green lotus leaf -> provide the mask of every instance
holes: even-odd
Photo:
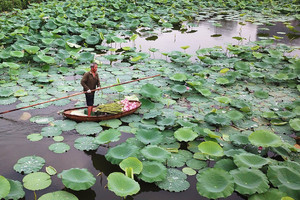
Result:
[[[247,167],[256,168],[260,168],[269,163],[269,160],[258,155],[253,154],[249,153],[239,153],[241,154],[234,155],[234,163],[239,167],[244,167],[249,168]]]
[[[289,122],[289,125],[296,131],[300,131],[300,118],[293,118],[295,119],[291,119]]]
[[[249,77],[254,78],[262,78],[266,76],[260,72],[250,72],[248,75]]]
[[[224,154],[228,157],[232,157],[238,154],[242,153],[246,153],[247,152],[243,149],[231,149],[224,151]]]
[[[234,183],[233,178],[229,173],[224,170],[217,168],[210,168],[208,169],[203,171],[198,174],[197,177],[198,182],[197,183],[197,190],[201,196],[203,196],[211,199],[224,198],[229,196],[233,193],[234,189]]]
[[[131,167],[133,170],[133,174],[140,174],[143,168],[143,165],[141,161],[135,157],[129,157],[125,159],[119,164],[119,165],[122,170],[125,171],[127,170],[125,169]]]
[[[31,118],[30,117],[30,121],[38,124],[47,124],[55,120],[54,119],[53,117],[45,117],[39,116],[35,116]]]
[[[203,142],[198,145],[198,149],[204,154],[210,155],[211,156],[215,156],[219,157],[224,155],[224,152],[222,148],[218,143],[211,141],[205,141],[207,142]]]
[[[270,112],[266,112],[262,113],[262,115],[261,116],[267,119],[276,119],[279,117],[274,113],[276,112],[271,111]]]
[[[278,111],[276,114],[283,119],[286,119],[284,120],[289,119],[296,117],[296,114],[290,111]]]
[[[51,176],[55,175],[57,172],[55,168],[51,166],[49,166],[45,168],[47,173]]]
[[[55,192],[47,193],[41,196],[38,200],[56,200],[54,199],[61,200],[59,199],[64,200],[78,200],[78,199],[74,194],[64,191],[57,191]]]
[[[202,87],[204,86],[194,86],[194,88],[204,96],[207,97],[211,95],[211,93],[209,89],[207,88]]]
[[[0,177],[0,197],[1,199],[6,197],[9,194],[11,187],[10,183],[5,177],[1,176]]]
[[[162,148],[155,145],[149,145],[145,147],[141,150],[142,155],[146,158],[150,160],[161,162],[165,162],[171,155],[170,152],[169,152]]]
[[[136,133],[136,138],[145,144],[158,144],[162,141],[163,137],[162,133],[156,129],[138,129]]]
[[[175,123],[175,119],[172,117],[169,117],[165,118],[159,118],[161,119],[157,120],[157,124],[160,126],[173,126]]]
[[[170,77],[171,80],[178,81],[182,82],[187,80],[187,76],[185,74],[179,73],[175,73],[174,75]]]
[[[100,39],[98,36],[88,36],[86,39],[86,43],[91,45],[95,45],[99,43]]]
[[[194,132],[191,128],[187,128],[183,127],[185,128],[180,128],[176,131],[175,131],[174,135],[177,140],[180,141],[186,141],[184,142],[192,141],[199,136],[198,135],[198,134]]]
[[[66,45],[66,41],[62,39],[56,39],[53,41],[53,45],[54,44],[60,47],[64,47]]]
[[[282,145],[282,141],[281,138],[272,132],[267,130],[259,130],[255,131],[249,135],[249,141],[254,145],[260,147],[258,146],[267,147],[278,147]]]
[[[275,166],[270,165],[268,169],[267,175],[270,181],[274,186],[279,188],[279,190],[285,192],[290,196],[296,199],[300,199],[300,177],[299,172],[289,167],[285,166]]]
[[[0,97],[8,97],[12,95],[13,93],[14,95],[14,91],[8,88],[5,88],[1,87],[0,90]]]
[[[187,166],[193,169],[197,170],[207,167],[207,163],[204,161],[199,160],[195,159],[189,159],[186,163]]]
[[[229,172],[230,171],[236,169],[237,167],[234,163],[232,159],[220,159],[222,160],[217,161],[214,166],[214,168],[219,168]]]
[[[139,177],[140,178],[144,181],[150,183],[164,180],[166,177],[167,173],[167,169],[164,165],[159,162],[153,161],[144,161],[143,163],[142,161],[143,167],[143,169]]]
[[[240,168],[235,170],[230,171],[230,174],[233,176],[235,184],[235,190],[241,194],[245,194],[249,195],[257,193],[263,193],[267,191],[269,189],[268,180],[265,174],[259,170],[255,169]]]
[[[35,173],[27,174],[23,179],[23,184],[26,189],[34,191],[39,190],[45,189],[46,188],[50,186],[52,182],[51,179],[51,178],[47,173],[43,172],[33,172]]]
[[[75,129],[75,127],[77,123],[75,121],[69,120],[55,120],[57,121],[53,121],[53,124],[58,127],[63,131],[69,131]]]
[[[11,51],[10,54],[12,57],[16,57],[20,58],[24,57],[24,52],[20,51]]]
[[[231,99],[227,97],[223,96],[219,96],[221,97],[215,97],[214,99],[219,102],[221,103],[228,104],[231,102]]]
[[[113,119],[109,120],[105,120],[100,122],[99,124],[102,126],[104,126],[113,128],[117,128],[123,123],[118,119]]]
[[[74,168],[70,168],[72,169],[64,170],[59,174],[57,176],[62,179],[62,182],[65,186],[66,187],[76,191],[85,190],[89,189],[91,187],[95,184],[96,180],[96,179],[87,169],[83,168],[84,169]]]
[[[224,114],[220,113],[218,114],[214,113],[210,113],[206,115],[205,114],[204,120],[209,123],[214,125],[223,126],[230,125],[231,123],[230,119]]]
[[[160,89],[157,87],[151,84],[147,83],[148,84],[143,85],[140,91],[140,94],[144,96],[144,97],[153,98],[157,98],[161,97],[162,93],[161,89]]]
[[[231,142],[236,145],[245,145],[249,144],[249,142],[248,135],[240,133],[241,134],[237,133],[239,134],[231,134],[229,137]]]
[[[250,68],[250,64],[246,62],[240,61],[239,61],[235,63],[234,66],[236,70],[245,72],[249,72],[251,71]]]
[[[61,143],[56,143],[52,144],[49,146],[49,150],[50,150],[55,153],[64,153],[68,151],[69,149],[70,151],[70,146],[68,144],[60,142]]]
[[[52,137],[57,136],[62,134],[62,130],[58,127],[55,127],[50,126],[42,128],[41,133],[42,136],[47,137]]]
[[[157,186],[162,189],[165,190],[173,192],[180,192],[186,190],[190,187],[190,185],[188,181],[186,181],[187,177],[183,172],[177,169],[172,168],[168,168],[170,169],[167,169],[167,175],[165,179],[163,181],[157,182],[156,183]]]
[[[41,55],[38,55],[38,58],[44,62],[50,64],[51,64],[55,63],[55,59],[53,57],[44,55],[43,54],[39,54]]]
[[[48,45],[53,44],[51,43],[55,40],[51,38],[43,38],[42,41],[44,44]]]
[[[55,142],[62,142],[64,139],[64,137],[62,136],[54,136],[53,139]]]
[[[26,195],[25,194],[22,183],[20,181],[16,181],[8,179],[10,186],[10,191],[8,195],[3,199],[8,200],[12,200],[10,199],[17,200],[22,198]],[[1,187],[3,190],[2,186]],[[1,198],[1,194],[0,196]]]
[[[184,167],[182,170],[182,172],[186,174],[187,175],[192,176],[196,174],[197,172],[193,169],[188,167]]]
[[[76,125],[76,130],[79,134],[84,135],[93,135],[98,133],[102,131],[102,127],[98,124],[100,123],[94,122],[81,122]]]
[[[191,128],[199,126],[198,125],[198,124],[190,122],[189,120],[184,119],[181,119],[177,120],[177,123],[179,124],[184,128]]]
[[[220,85],[225,85],[231,82],[227,79],[228,78],[220,77],[216,79],[216,83]]]
[[[260,194],[255,194],[249,197],[249,200],[262,200],[260,199],[269,200],[273,200],[278,199],[283,200],[284,197],[288,195],[287,194],[279,190],[274,188],[270,188],[267,192]]]
[[[17,97],[21,97],[29,95],[28,94],[25,90],[21,89],[19,91],[18,89],[15,93],[14,91],[14,96]]]
[[[112,142],[116,142],[120,139],[121,133],[121,132],[115,129],[111,129],[107,130],[100,132],[100,134],[95,138],[94,142],[97,144],[106,144]]]
[[[238,121],[244,118],[244,115],[240,112],[236,110],[231,110],[226,113],[226,114],[230,119],[230,120],[234,121]]]
[[[88,63],[93,61],[94,59],[94,55],[89,52],[82,52],[81,54],[80,52],[79,60],[82,62],[87,62]]]
[[[123,143],[119,145],[109,149],[106,155],[105,154],[105,158],[113,164],[118,164],[123,160],[129,157],[135,157],[135,156],[137,153],[139,148],[137,146],[129,144],[130,143]]]
[[[267,99],[269,96],[270,95],[266,92],[262,90],[259,90],[254,92],[254,96],[260,99]]]
[[[0,66],[2,65],[4,67],[9,67],[11,69],[19,69],[20,67],[20,65],[16,63],[12,62],[3,62]],[[2,68],[1,66],[0,68]]]
[[[187,87],[184,85],[177,85],[179,84],[175,85],[172,87],[172,91],[182,94],[188,91]]]
[[[33,141],[40,141],[43,137],[41,134],[37,133],[33,133],[27,136],[27,138],[28,140]]]
[[[167,160],[167,166],[172,167],[180,167],[184,166],[186,161],[187,161],[187,158],[185,156],[178,153],[171,153],[171,155]]]
[[[134,180],[126,176],[122,173],[118,172],[113,172],[115,173],[111,173],[107,178],[108,182],[108,189],[113,192],[118,196],[123,197],[125,197],[129,195],[133,195],[139,192],[140,191],[140,187],[138,183]]]
[[[42,157],[36,156],[26,156],[28,157],[24,157],[18,160],[16,164],[13,166],[14,170],[20,173],[28,174],[30,173],[39,171],[44,166],[45,162],[45,161]]]
[[[275,78],[273,79],[280,80],[288,80],[289,78],[288,74],[284,73],[277,73],[271,77]]]
[[[99,145],[100,144],[95,143],[95,138],[93,137],[85,136],[87,137],[83,137],[77,138],[74,142],[74,147],[79,150],[86,151],[94,150],[98,149]]]

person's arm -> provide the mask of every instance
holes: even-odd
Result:
[[[85,73],[82,78],[81,80],[81,84],[83,87],[85,91],[86,91],[90,90],[88,86],[86,84],[88,77],[88,73]]]

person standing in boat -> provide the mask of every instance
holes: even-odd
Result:
[[[81,80],[81,85],[83,86],[83,90],[87,93],[85,93],[86,97],[86,103],[88,107],[88,116],[92,116],[91,115],[93,108],[95,91],[90,91],[96,89],[96,87],[100,87],[100,80],[98,75],[97,70],[98,67],[96,63],[92,63],[90,67],[91,67],[89,72],[86,72],[83,76]]]

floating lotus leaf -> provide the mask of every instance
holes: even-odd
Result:
[[[188,91],[187,87],[184,85],[175,85],[172,87],[172,91],[182,94]]]
[[[224,154],[229,157],[233,157],[234,156],[242,153],[246,153],[247,152],[243,149],[231,149],[224,151]]]
[[[35,54],[41,49],[37,46],[25,45],[23,45],[23,47],[27,53],[28,52],[30,54]]]
[[[9,193],[11,188],[11,186],[9,182],[5,177],[1,176],[0,177],[0,197],[1,199],[6,197]]]
[[[24,52],[20,51],[11,51],[10,54],[11,56],[20,58],[24,57]]]
[[[52,137],[57,136],[62,134],[62,130],[58,127],[55,127],[50,126],[42,128],[41,133],[42,136],[47,137]]]
[[[250,72],[251,70],[250,71],[250,67],[249,63],[240,61],[239,61],[237,62],[236,62],[234,66],[236,70],[246,72]]]
[[[53,117],[47,117],[35,116],[31,118],[30,117],[30,121],[38,124],[47,124],[55,120],[54,119]]]
[[[4,98],[0,97],[0,105],[8,105],[16,102],[17,100],[18,99],[14,97]]]
[[[169,152],[162,148],[155,145],[149,145],[145,147],[141,150],[142,155],[146,158],[150,160],[158,161],[160,162],[164,162],[171,156],[170,152]]]
[[[211,95],[211,91],[209,89],[202,86],[194,86],[194,88],[204,96],[207,97]]]
[[[269,166],[268,170],[267,175],[270,181],[274,186],[279,188],[279,190],[287,193],[287,194],[295,199],[299,199],[300,197],[300,178],[299,171],[297,171],[289,167],[285,166],[277,166],[273,165],[275,166]]]
[[[158,144],[162,141],[163,137],[162,133],[156,129],[139,129],[136,133],[136,138],[145,144]]]
[[[158,125],[163,126],[173,126],[175,123],[175,119],[171,117],[166,117],[168,118],[163,118],[158,120],[157,123]]]
[[[193,169],[188,167],[184,167],[182,170],[182,172],[186,174],[187,175],[192,176],[196,174],[197,172]]]
[[[291,119],[289,122],[290,126],[296,131],[300,131],[300,118],[293,118],[295,119]]]
[[[186,163],[187,166],[193,169],[197,170],[207,167],[207,163],[204,161],[199,160],[195,159],[189,159]]]
[[[38,58],[44,62],[50,64],[51,64],[55,63],[55,59],[53,57],[44,55],[40,54],[42,55],[38,55]]]
[[[270,95],[266,92],[262,90],[259,90],[254,92],[254,96],[260,99],[267,99],[269,96]]]
[[[271,188],[266,192],[261,194],[255,194],[249,197],[249,200],[263,200],[261,199],[268,200],[273,200],[278,199],[283,200],[284,197],[288,195],[287,194],[277,189]]]
[[[103,131],[96,137],[94,142],[97,144],[106,144],[111,142],[115,142],[119,140],[121,135],[121,132],[115,129],[111,129]]]
[[[138,183],[134,180],[126,176],[122,173],[118,172],[113,172],[115,173],[111,173],[107,178],[108,182],[108,189],[113,192],[118,196],[123,197],[125,197],[129,195],[133,195],[139,192],[140,191],[140,187]]]
[[[288,111],[278,111],[277,114],[278,116],[284,119],[290,119],[296,117],[296,114],[292,112]]]
[[[53,140],[57,142],[61,142],[65,139],[64,138],[63,136],[55,136],[54,135]]]
[[[244,115],[240,112],[236,110],[231,110],[226,113],[226,114],[230,120],[235,121],[236,121],[240,120],[244,118]]]
[[[79,60],[82,62],[92,62],[94,59],[94,55],[89,52],[82,52],[81,54],[80,52]]]
[[[223,96],[219,96],[221,97],[215,97],[214,99],[219,102],[222,103],[227,104],[231,102],[231,99],[227,97]]]
[[[8,200],[17,200],[22,198],[26,195],[25,194],[22,183],[20,181],[16,181],[8,179],[10,185],[10,189],[9,194],[3,199]],[[1,185],[1,189],[0,190],[3,189]],[[1,194],[0,196],[1,198]]]
[[[102,126],[104,126],[112,128],[117,128],[123,123],[118,119],[113,119],[109,120],[105,120],[100,122],[99,124]]]
[[[13,93],[14,95],[14,91],[8,88],[2,88],[1,86],[0,91],[0,97],[8,97],[12,95]]]
[[[205,114],[204,120],[209,123],[214,125],[223,126],[230,125],[231,123],[230,119],[224,114],[220,113],[218,114],[214,113],[210,113],[206,115]]]
[[[24,177],[23,180],[23,184],[26,189],[34,191],[39,190],[45,189],[46,188],[50,186],[52,182],[51,179],[51,178],[47,173],[43,172],[36,172],[29,174]]]
[[[248,135],[244,134],[231,134],[229,137],[231,142],[236,145],[244,145],[249,144]]]
[[[238,154],[233,157],[234,159],[234,163],[239,167],[244,167],[249,168],[247,167],[256,168],[260,168],[269,163],[269,160],[258,155],[253,154],[249,153],[240,153],[242,154]]]
[[[235,184],[235,190],[241,194],[245,194],[249,195],[257,193],[263,193],[267,191],[269,189],[268,180],[265,174],[259,170],[255,169],[240,168],[235,170],[230,171],[230,174],[233,176]]]
[[[261,116],[267,119],[276,119],[279,117],[275,114],[276,113],[272,111],[270,112],[266,112],[262,113],[262,115]]]
[[[207,142],[203,142],[198,145],[198,149],[204,154],[210,155],[211,156],[215,156],[219,157],[224,155],[224,152],[222,148],[218,143],[211,141],[205,141]]]
[[[99,43],[100,39],[99,37],[95,36],[88,36],[86,39],[86,43],[91,45],[95,45]]]
[[[39,171],[44,165],[45,164],[45,160],[41,157],[37,156],[29,156],[19,159],[18,162],[14,165],[13,169],[20,173],[28,174],[30,173]]]
[[[162,189],[165,190],[173,192],[180,192],[186,190],[190,187],[190,185],[188,181],[186,181],[187,177],[182,171],[172,168],[168,168],[170,169],[167,169],[167,175],[165,179],[163,181],[157,182],[156,183],[157,186]]]
[[[237,167],[234,163],[232,159],[220,159],[222,160],[217,161],[214,166],[214,168],[219,168],[229,172],[230,171],[236,169]]]
[[[186,141],[184,142],[192,141],[199,136],[198,135],[198,134],[194,132],[191,128],[179,128],[174,134],[175,138],[179,141]]]
[[[220,85],[225,85],[231,82],[227,79],[228,78],[220,77],[216,79],[216,83]]]
[[[167,160],[167,166],[172,167],[180,167],[184,166],[186,161],[187,161],[187,158],[185,156],[178,153],[171,153],[171,158],[170,156]]]
[[[74,194],[64,191],[57,191],[55,192],[47,193],[41,196],[38,200],[78,200],[78,199]]]
[[[161,97],[162,93],[161,89],[160,89],[157,87],[153,85],[148,83],[148,84],[143,85],[140,91],[140,94],[144,96],[144,97],[153,98],[157,98]]]
[[[195,123],[193,123],[188,120],[183,120],[179,119],[178,121],[177,119],[177,123],[181,125],[182,127],[187,128],[191,128],[199,126]]]
[[[76,125],[76,130],[79,134],[84,135],[91,135],[96,134],[102,131],[102,127],[98,124],[100,123],[94,122],[81,122]]]
[[[75,121],[69,120],[57,120],[53,122],[54,125],[58,127],[63,131],[69,131],[75,129],[75,127],[77,123]]]
[[[29,95],[28,94],[28,92],[24,91],[26,90],[21,89],[19,91],[18,89],[15,93],[14,91],[14,96],[17,97],[21,97]]]
[[[259,72],[250,72],[248,75],[249,77],[254,78],[261,78],[265,77],[265,75]]]
[[[94,150],[98,149],[99,145],[100,144],[95,143],[95,138],[93,137],[86,136],[88,137],[83,137],[77,138],[74,142],[74,147],[79,150],[86,151]]]
[[[139,148],[137,146],[129,144],[130,143],[123,143],[119,145],[109,149],[106,155],[105,154],[105,158],[113,164],[118,164],[123,160],[129,157],[134,157],[138,151]]]
[[[211,199],[224,198],[229,196],[233,193],[234,189],[234,183],[233,178],[229,173],[224,170],[217,168],[210,168],[206,170],[199,173],[197,177],[198,182],[197,183],[197,190],[199,194],[203,196]]]
[[[267,147],[278,147],[282,145],[282,143],[281,138],[272,132],[267,130],[259,130],[255,131],[249,135],[249,141],[254,145],[260,147],[258,146]]]
[[[125,171],[127,170],[125,169],[131,167],[133,170],[133,174],[140,174],[143,168],[143,165],[141,161],[135,157],[129,157],[125,159],[119,164],[119,165],[122,170]]]
[[[45,168],[47,173],[51,176],[55,175],[57,172],[55,168],[51,166],[49,166]]]
[[[64,170],[59,174],[58,173],[58,177],[62,179],[62,182],[65,186],[66,187],[76,191],[85,190],[89,189],[91,187],[95,184],[96,180],[96,179],[87,169],[71,168],[72,169]]]
[[[64,153],[68,151],[69,149],[70,151],[70,146],[68,144],[60,142],[61,143],[56,143],[52,144],[49,146],[49,150],[50,150],[55,153]]]
[[[37,133],[33,133],[27,136],[27,138],[28,140],[33,141],[40,141],[43,137],[41,134]]]
[[[178,81],[183,82],[181,81],[186,81],[187,79],[186,75],[185,74],[177,73],[170,77],[171,80]]]

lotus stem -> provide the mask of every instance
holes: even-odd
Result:
[[[35,190],[34,193],[34,199],[37,200],[37,196]]]

